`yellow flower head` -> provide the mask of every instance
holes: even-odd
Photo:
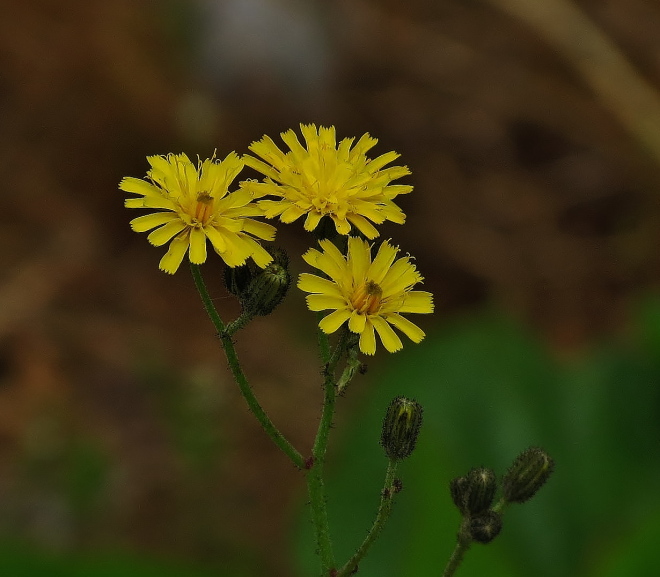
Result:
[[[160,262],[160,269],[172,275],[177,270],[188,250],[190,262],[197,264],[205,262],[207,255],[206,240],[210,241],[214,249],[230,267],[242,265],[250,257],[263,269],[273,258],[253,237],[272,241],[276,228],[248,217],[263,216],[263,212],[253,201],[254,195],[245,189],[229,193],[228,188],[244,166],[243,162],[233,151],[222,162],[213,158],[201,161],[195,166],[185,154],[172,154],[146,157],[151,166],[146,180],[130,177],[123,178],[119,185],[120,190],[140,195],[125,201],[125,207],[156,209],[160,211],[133,219],[130,224],[134,231],[143,232],[154,229],[147,238],[153,245],[160,246],[170,242],[169,249]]]
[[[375,329],[388,352],[394,352],[402,348],[402,342],[391,326],[400,330],[414,342],[419,343],[426,334],[417,326],[400,313],[432,313],[433,307],[432,293],[411,290],[415,284],[423,280],[408,256],[394,260],[399,250],[386,241],[382,243],[372,262],[371,247],[365,240],[355,237],[348,237],[348,256],[343,255],[331,241],[320,240],[321,251],[312,248],[303,255],[303,259],[312,266],[321,270],[329,279],[306,273],[300,275],[298,286],[301,290],[311,293],[307,298],[308,308],[313,311],[335,309],[322,319],[318,326],[326,333],[333,333],[347,321],[350,332],[360,334],[359,347],[364,354],[373,355],[376,349]]]
[[[409,185],[391,185],[391,181],[411,173],[406,166],[383,167],[400,156],[395,152],[389,152],[371,160],[365,155],[378,141],[367,134],[363,135],[351,149],[355,138],[344,138],[337,147],[335,128],[301,124],[301,131],[307,147],[302,146],[292,129],[280,135],[291,151],[283,153],[268,135],[250,145],[249,149],[264,161],[245,155],[245,163],[265,175],[264,182],[246,181],[241,183],[242,188],[258,193],[259,197],[269,195],[276,196],[279,200],[260,200],[259,204],[268,219],[279,216],[282,222],[289,223],[306,214],[305,229],[312,232],[324,215],[332,219],[339,234],[348,235],[353,224],[369,240],[379,235],[372,223],[380,224],[387,220],[402,224],[405,220],[405,213],[392,201],[397,195],[408,193],[414,188]]]

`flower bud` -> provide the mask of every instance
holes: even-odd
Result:
[[[291,282],[291,276],[288,270],[288,257],[282,249],[272,248],[268,250],[273,255],[273,261],[262,270],[256,272],[240,298],[244,311],[250,315],[265,316],[273,312],[285,297]]]
[[[450,484],[450,490],[454,503],[464,515],[474,515],[482,512],[488,509],[492,504],[497,489],[497,485],[495,473],[490,469],[481,467],[471,469],[466,476],[453,479]]]
[[[486,510],[479,514],[470,517],[468,527],[469,535],[473,541],[483,544],[488,544],[499,534],[502,528],[502,518],[500,514],[490,510]]]
[[[522,503],[530,499],[547,480],[554,469],[554,461],[543,449],[536,447],[531,447],[522,452],[516,459],[503,478],[503,496],[506,501],[512,503]]]
[[[383,447],[388,458],[394,460],[402,460],[408,457],[414,449],[421,425],[423,409],[421,405],[415,401],[402,397],[396,397],[389,405],[384,418],[380,443]]]
[[[228,292],[239,298],[239,300],[244,298],[249,285],[254,276],[254,272],[249,264],[235,267],[225,267],[223,281]]]

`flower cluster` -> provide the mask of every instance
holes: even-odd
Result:
[[[300,275],[298,287],[308,293],[307,304],[312,311],[332,310],[318,325],[325,332],[330,334],[346,323],[349,331],[359,335],[359,349],[366,354],[375,354],[377,333],[386,351],[395,352],[403,346],[393,326],[415,342],[423,340],[424,332],[401,314],[433,312],[432,293],[412,290],[423,279],[408,256],[396,259],[399,249],[386,241],[382,242],[372,260],[372,245],[364,239],[375,239],[379,233],[375,226],[384,222],[405,223],[405,214],[393,201],[398,195],[412,192],[412,186],[391,183],[411,173],[406,166],[389,166],[399,155],[392,151],[372,159],[366,156],[378,141],[367,134],[357,140],[347,137],[337,144],[335,127],[318,127],[312,125],[301,125],[304,147],[292,129],[280,135],[289,150],[285,153],[266,135],[248,148],[257,156],[230,154],[222,161],[212,158],[194,164],[184,153],[147,157],[150,167],[145,180],[126,176],[119,185],[121,190],[138,195],[125,201],[126,207],[151,209],[157,211],[132,219],[131,226],[137,232],[151,231],[147,238],[155,246],[170,245],[160,262],[160,269],[168,273],[176,272],[187,253],[191,264],[203,264],[207,257],[207,240],[229,268],[242,266],[251,258],[259,268],[266,268],[273,256],[258,241],[273,241],[276,228],[255,218],[278,219],[288,224],[305,215],[304,229],[314,231],[325,217],[332,221],[338,235],[347,236],[347,251],[344,255],[331,240],[319,240],[320,250],[312,248],[303,255],[304,260],[325,276],[318,276],[307,273]],[[263,174],[263,181],[245,180],[233,191],[228,190],[245,165]]]

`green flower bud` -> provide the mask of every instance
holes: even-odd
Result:
[[[548,479],[554,468],[554,461],[543,449],[536,447],[531,447],[522,452],[516,459],[503,478],[503,496],[506,501],[512,503],[522,503],[530,499]]]
[[[488,509],[492,504],[497,489],[497,485],[495,473],[490,469],[481,467],[471,469],[466,476],[453,479],[450,484],[450,490],[454,503],[464,515],[474,515],[482,512]]]
[[[273,261],[262,270],[256,272],[240,298],[245,313],[254,316],[265,316],[271,313],[284,299],[291,283],[291,276],[288,270],[288,257],[282,249],[272,248],[268,250],[273,256]]]
[[[247,264],[236,267],[225,267],[223,279],[227,291],[242,300],[246,294],[246,292],[249,285],[254,276],[254,272],[251,266]]]
[[[422,422],[423,407],[415,401],[402,397],[396,397],[389,405],[384,418],[380,443],[383,447],[388,458],[395,460],[402,460],[408,457],[414,449]]]
[[[486,510],[479,514],[469,517],[468,527],[469,535],[473,541],[483,544],[488,544],[499,534],[502,528],[502,519],[501,515],[491,510]]]

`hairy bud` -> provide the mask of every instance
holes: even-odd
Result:
[[[223,281],[228,292],[239,298],[240,301],[245,297],[247,289],[255,274],[251,266],[247,264],[235,267],[225,267]]]
[[[506,501],[512,503],[522,503],[530,499],[548,479],[554,468],[554,461],[543,449],[536,447],[531,447],[522,452],[516,459],[503,478],[503,496]]]
[[[408,457],[414,449],[422,422],[423,407],[415,401],[402,397],[396,397],[389,405],[384,418],[380,443],[383,447],[388,458],[395,460],[402,460]]]
[[[291,283],[291,276],[288,270],[288,257],[282,249],[272,248],[268,250],[273,255],[273,261],[262,270],[255,274],[248,285],[241,302],[245,311],[253,315],[265,316],[271,313],[284,299]]]
[[[468,527],[469,535],[473,541],[483,544],[488,544],[499,534],[502,528],[502,518],[500,514],[494,511],[486,510],[479,514],[470,517]]]
[[[497,485],[495,473],[490,469],[482,467],[471,469],[467,475],[453,479],[450,484],[450,490],[454,503],[461,512],[465,515],[474,515],[482,512],[486,510],[491,506],[497,489]]]

